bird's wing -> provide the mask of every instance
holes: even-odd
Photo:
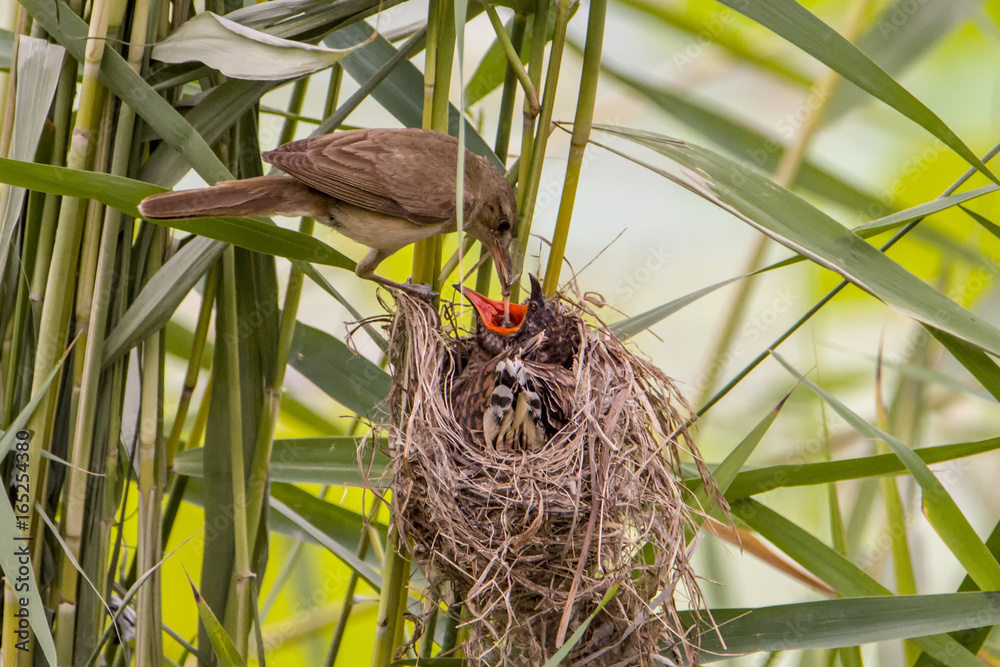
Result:
[[[457,141],[452,137],[432,130],[398,129],[382,129],[341,132],[295,141],[263,154],[265,160],[301,182],[336,199],[361,208],[407,219],[418,224],[438,224],[455,218],[455,184]]]
[[[484,355],[476,355],[454,380],[451,389],[451,396],[453,412],[457,422],[470,432],[483,431],[485,413],[488,408],[493,391],[496,385],[496,361],[488,358]]]
[[[545,416],[551,428],[556,431],[562,428],[572,417],[574,410],[574,399],[576,380],[572,371],[561,366],[525,360],[524,364],[526,373],[529,379],[529,385],[539,396],[545,408]]]

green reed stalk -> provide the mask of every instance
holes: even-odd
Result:
[[[500,105],[498,120],[498,127],[494,151],[506,167],[508,157],[514,108],[518,84],[518,77],[514,70],[513,65],[508,61]],[[493,273],[493,263],[488,249],[482,246],[479,257],[480,266],[477,272],[475,290],[488,295]],[[527,21],[527,15],[522,12],[517,12],[512,23],[510,41],[515,54],[521,54],[523,47]]]
[[[165,471],[165,454],[162,440],[163,332],[158,330],[145,339],[141,349],[142,363],[140,413],[136,456],[138,467],[136,482],[138,505],[138,550],[136,559],[140,573],[154,570],[162,552],[161,535],[161,512]],[[162,635],[162,596],[159,570],[156,570],[139,590],[136,625],[136,659],[138,665],[161,665],[163,656]],[[146,277],[147,281],[161,267],[168,236],[167,228],[155,228],[146,261]]]
[[[521,218],[518,230],[518,239],[523,249],[527,247],[533,221],[533,217],[543,169],[548,139],[551,131],[551,123],[561,66],[572,0],[557,0],[557,15],[547,71],[541,111],[535,133],[527,179],[522,186],[524,193],[521,203]],[[533,40],[538,38],[538,20],[536,15],[535,29],[533,36]],[[516,287],[512,292],[512,299],[516,299],[520,293]],[[546,18],[542,23],[547,26],[547,13]],[[543,28],[542,33],[543,40],[545,32]]]
[[[352,571],[341,605],[340,612],[334,631],[325,665],[331,667],[335,665],[354,603],[355,592],[359,577],[357,571]],[[364,561],[371,546],[378,544],[377,532],[373,541],[371,530],[363,530],[355,553],[359,560]],[[376,496],[366,520],[370,527],[377,518],[378,511],[381,506],[380,498]]]
[[[406,605],[406,583],[409,570],[409,561],[402,552],[405,548],[394,525],[390,525],[387,540],[385,565],[383,569],[382,586],[377,617],[376,634],[371,667],[387,667],[391,664],[394,652],[401,607]]]
[[[551,0],[536,0],[533,19],[530,55],[528,69],[529,77],[536,90],[540,87],[543,68],[549,8]],[[526,214],[525,198],[533,154],[536,114],[532,113],[530,101],[526,99],[523,106],[522,121],[521,154],[518,179],[518,204],[522,217]],[[527,236],[518,235],[522,243]],[[543,101],[543,112],[545,106]]]
[[[233,500],[233,520],[235,543],[234,562],[236,586],[235,601],[236,608],[234,616],[235,632],[233,639],[241,658],[246,659],[248,648],[249,630],[252,619],[249,607],[249,583],[252,576],[243,447],[243,431],[241,421],[241,400],[239,356],[239,336],[237,310],[235,253],[233,247],[229,245],[224,251],[222,259],[222,280],[217,318],[217,330],[216,345],[223,345],[222,354],[225,358],[225,376],[228,383],[229,446]]]
[[[70,407],[69,428],[75,435],[70,454],[72,465],[68,471],[63,497],[62,536],[73,558],[80,563],[83,531],[85,527],[86,495],[91,456],[92,434],[98,401],[97,378],[100,369],[101,347],[93,348],[92,336],[98,328],[103,345],[103,330],[93,319],[95,302],[101,301],[103,296],[96,288],[100,253],[105,244],[101,235],[104,227],[104,206],[92,200],[88,205],[76,298],[76,329],[77,345],[85,353],[74,355],[74,376]],[[60,663],[73,657],[76,619],[78,572],[67,554],[60,559],[60,600],[55,631],[55,640]],[[104,120],[101,127],[98,165],[106,164],[111,147],[113,117],[109,94],[104,107]],[[104,281],[101,288],[110,290],[110,284]],[[114,255],[105,263],[113,265]],[[106,300],[103,315],[107,315]]]
[[[51,262],[46,283],[54,288],[46,291],[41,317],[32,388],[36,392],[54,367],[65,346],[68,318],[67,307],[74,292],[70,287],[75,274],[83,229],[81,200],[74,198],[63,198],[56,231]],[[93,6],[78,106],[67,166],[76,169],[86,169],[89,163],[93,145],[93,136],[103,97],[97,77],[100,68],[111,9],[111,0],[96,0]],[[54,400],[42,402],[30,423],[30,428],[36,433],[31,443],[29,467],[29,476],[37,491],[45,487],[42,473],[45,467],[41,460],[41,451],[48,449]]]
[[[607,0],[593,0],[590,5],[579,94],[565,180],[555,229],[544,279],[544,292],[551,297],[558,290],[559,278],[566,246],[586,145],[589,140],[593,119],[601,61],[607,4]],[[560,1],[560,14],[564,10]]]
[[[181,392],[171,431],[166,443],[166,462],[168,469],[172,466],[174,458],[179,450],[181,438],[199,376],[213,311],[217,286],[217,267],[213,266],[206,275],[199,314],[193,334],[193,339]]]
[[[505,166],[508,158],[511,130],[519,76],[514,70],[514,64],[508,61],[502,92],[498,118],[498,127],[494,150]],[[511,27],[510,42],[514,54],[519,56],[523,49],[527,20],[527,15],[522,12],[516,12]],[[527,74],[529,83],[534,87],[530,74]]]
[[[83,233],[83,212],[80,199],[63,198],[46,282],[48,286],[41,312],[32,382],[32,394],[38,392],[65,349],[80,246]],[[104,94],[97,78],[99,72],[113,4],[108,0],[96,0],[92,9],[78,106],[67,165],[78,170],[88,168],[93,151],[94,133],[98,126]],[[47,466],[42,459],[41,452],[50,450],[51,434],[58,391],[51,391],[29,420],[29,429],[34,432],[29,451],[28,475],[34,496],[44,502]],[[41,565],[43,540],[34,538],[31,549],[36,570]],[[33,517],[34,528],[29,529],[36,538],[41,538],[42,524]],[[30,660],[30,655],[24,654],[19,659]],[[12,608],[4,613],[14,613]]]
[[[537,115],[541,109],[536,89],[523,65],[520,61],[519,48],[514,46],[512,39],[508,35],[493,5],[485,5],[487,15],[494,29],[501,47],[507,59],[508,65],[508,72],[512,71],[522,87],[533,114]]]

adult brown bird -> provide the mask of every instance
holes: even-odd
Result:
[[[458,423],[476,439],[481,436],[488,445],[536,451],[567,423],[572,414],[572,399],[575,380],[570,368],[580,341],[576,324],[568,318],[554,299],[546,299],[537,278],[531,275],[532,293],[524,304],[509,304],[510,325],[504,325],[504,302],[492,300],[470,289],[462,290],[477,311],[476,335],[460,342],[456,374],[451,387],[452,409]]]
[[[294,141],[262,154],[263,159],[285,173],[223,182],[207,188],[157,194],[142,200],[138,211],[148,219],[180,219],[213,216],[309,216],[371,249],[355,270],[358,276],[386,285],[422,292],[414,286],[397,284],[373,273],[378,265],[391,254],[414,242],[456,230],[456,184],[458,143],[455,138],[436,131],[410,128],[402,129],[365,129],[341,132]],[[509,250],[518,223],[516,198],[503,173],[489,161],[465,149],[464,231],[490,249],[505,295],[517,279]]]

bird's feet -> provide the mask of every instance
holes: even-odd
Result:
[[[432,289],[431,286],[425,283],[414,284],[408,280],[407,283],[400,283],[375,275],[368,277],[378,284],[405,292],[415,297],[431,303],[434,298],[438,297],[440,294]]]
[[[423,283],[416,283],[408,282],[400,285],[400,288],[412,295],[429,302],[433,301],[436,297],[441,296],[439,292],[433,290],[430,285]]]

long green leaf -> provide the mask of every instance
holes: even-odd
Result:
[[[357,572],[359,576],[375,590],[380,590],[382,581],[381,576],[356,556],[354,552],[346,548],[338,542],[331,539],[323,532],[278,499],[271,497],[271,504],[274,509],[293,521],[298,526]]]
[[[199,618],[206,631],[220,665],[224,667],[246,667],[232,640],[227,633],[195,586],[193,582],[188,578],[196,602]]]
[[[113,330],[107,335],[103,350],[103,365],[108,366],[140,340],[163,327],[181,302],[207,270],[221,255],[226,246],[216,241],[205,238],[195,238],[173,255],[147,283]]]
[[[831,270],[910,317],[937,327],[975,344],[990,352],[1000,355],[1000,331],[917,278],[830,217],[794,194],[756,173],[701,147],[655,134],[605,126],[594,126],[604,131],[614,133],[668,156],[686,168],[682,177],[660,171],[663,175],[720,207],[794,251]]]
[[[853,232],[867,238],[901,226],[919,218],[925,217],[932,214],[1000,190],[1000,186],[990,184],[969,191],[939,198],[872,221],[853,228]]]
[[[1000,402],[1000,370],[995,361],[979,349],[972,346],[965,342],[931,327],[927,327],[931,334],[978,380],[994,399]]]
[[[725,496],[732,483],[738,478],[740,470],[763,438],[787,401],[787,395],[755,427],[730,453],[712,472],[712,476],[717,486],[719,492]],[[693,506],[719,520],[725,520],[724,511],[710,495],[706,489],[700,475],[690,482],[695,491],[695,497]],[[701,525],[703,518],[697,514],[693,519],[696,525]]]
[[[666,318],[697,300],[723,287],[748,276],[737,276],[706,287],[635,316],[613,323],[609,327],[618,337],[624,340],[632,337]]]
[[[725,494],[737,477],[740,470],[775,420],[789,397],[785,396],[755,427],[732,451],[713,472],[713,476],[721,493]]]
[[[764,651],[781,651],[820,648],[828,649],[963,630],[983,624],[1000,623],[1000,592],[848,598],[750,609],[713,609],[712,614],[725,645],[721,644],[714,630],[706,628],[701,632],[701,662],[708,663],[724,659],[729,656]],[[969,664],[967,651],[958,662],[948,664]]]
[[[939,139],[991,180],[1000,184],[1000,181],[945,123],[856,47],[794,0],[716,0],[775,32],[859,87],[892,107]]]
[[[733,515],[742,520],[791,558],[846,597],[887,596],[891,593],[840,553],[823,543],[794,523],[758,502],[750,499],[734,502],[731,508]],[[950,637],[941,634],[932,636],[913,638],[912,642],[933,656],[944,659],[946,664],[965,667],[981,667],[981,663],[963,647]]]
[[[93,199],[134,217],[138,217],[137,204],[145,197],[162,192],[163,188],[140,181],[119,176],[4,158],[0,158],[0,182],[42,192],[72,197]]]
[[[296,484],[321,484],[339,486],[350,486],[383,485],[380,479],[387,470],[388,458],[380,452],[375,453],[371,466],[372,449],[370,445],[359,455],[357,450],[359,438],[352,436],[327,436],[310,438],[276,439],[273,444],[269,469],[269,478],[274,482],[284,482]],[[174,458],[173,471],[180,475],[200,477],[203,473],[203,448],[194,448],[180,453]]]
[[[1000,590],[1000,564],[989,551],[945,488],[921,458],[911,449],[891,435],[873,426],[858,416],[837,399],[804,377],[803,382],[857,431],[866,437],[884,441],[899,458],[921,488],[924,512],[931,525],[970,575],[983,590]],[[771,353],[791,374],[799,375],[779,354]]]
[[[295,330],[290,356],[290,364],[327,394],[357,414],[377,420],[385,412],[380,405],[388,395],[392,381],[386,372],[364,357],[353,352],[344,342],[325,332],[310,326],[298,323]]]
[[[856,43],[857,48],[864,53],[883,70],[888,74],[894,76],[902,72],[928,52],[974,10],[974,3],[964,2],[932,2],[914,3],[910,0],[897,0],[885,7],[881,13],[870,22],[870,28]],[[865,103],[868,99],[864,92],[851,83],[837,86],[824,114],[824,119],[830,125],[856,106]]]
[[[604,65],[601,71],[644,96],[668,114],[687,125],[746,164],[770,173],[776,169],[785,151],[784,141],[761,133],[735,118],[693,101],[690,97],[661,84],[653,86],[615,67]],[[865,192],[806,158],[797,174],[793,185],[851,209],[860,211],[883,210],[885,206],[870,193]]]
[[[761,268],[753,273],[717,283],[637,315],[613,323],[610,327],[619,337],[630,338],[656,324],[693,302],[736,280],[746,278],[807,261],[807,257],[796,255]],[[943,197],[886,216],[852,229],[860,238],[868,238],[946,209],[960,205],[965,202],[994,192],[1000,189],[997,185],[991,184],[965,193]],[[641,160],[632,160],[636,163],[651,169],[656,169]],[[982,223],[981,216],[973,216]],[[1000,237],[1000,227],[996,233]]]
[[[971,217],[986,230],[996,237],[1000,239],[1000,226],[993,222],[987,218],[964,206],[960,206],[963,212],[964,212]]]
[[[724,495],[732,501],[780,488],[807,486],[905,473],[907,469],[895,454],[882,454],[873,456],[825,462],[783,464],[741,471],[732,482]],[[1000,450],[1000,436],[985,440],[928,447],[914,450],[915,454],[928,465]],[[690,480],[695,481],[698,477],[692,472]]]

